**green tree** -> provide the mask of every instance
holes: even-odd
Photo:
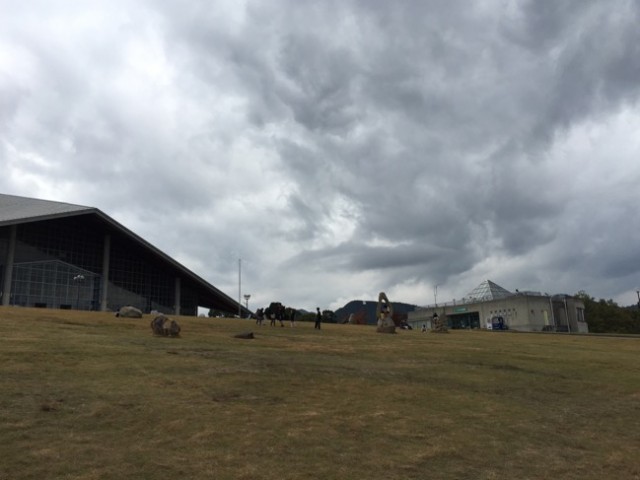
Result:
[[[323,310],[322,312],[323,322],[328,323],[337,323],[335,312],[331,310]]]
[[[621,307],[611,299],[607,300],[603,299],[597,300],[589,295],[584,291],[580,291],[575,295],[585,303],[585,316],[591,333],[611,333],[640,334],[640,312],[635,308],[625,308]]]
[[[297,322],[315,322],[315,316],[316,314],[312,312],[305,312],[307,313],[300,314],[296,319]]]

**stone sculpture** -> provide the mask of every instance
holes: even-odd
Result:
[[[432,319],[432,330],[430,330],[434,333],[448,333],[448,327],[445,321],[440,318],[437,313],[434,313]]]
[[[376,331],[379,333],[396,333],[396,327],[393,318],[393,306],[384,292],[380,292],[379,294],[376,312],[377,319],[377,327]]]

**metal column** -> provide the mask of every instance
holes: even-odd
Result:
[[[17,225],[12,225],[10,228],[10,235],[7,256],[5,265],[4,280],[2,296],[2,305],[7,306],[10,304],[12,287],[12,277],[17,235]]]

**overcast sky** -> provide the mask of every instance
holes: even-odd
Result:
[[[251,310],[275,300],[299,308],[337,308],[354,299],[373,299],[384,290],[392,300],[424,305],[439,302],[463,297],[486,278],[505,288],[571,294],[584,290],[596,298],[611,298],[625,306],[637,302],[640,269],[640,2],[631,0],[573,1],[447,0],[413,1],[362,0],[218,1],[44,0],[0,1],[0,192],[96,207],[237,300],[240,258],[243,294],[251,294]]]

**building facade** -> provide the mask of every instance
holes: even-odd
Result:
[[[444,318],[450,329],[496,329],[534,332],[539,331],[550,331],[576,333],[588,333],[588,327],[584,313],[584,303],[578,298],[567,295],[550,295],[537,292],[510,292],[487,279],[461,300],[455,300],[438,305],[432,305],[420,308],[408,314],[408,323],[415,329],[424,327],[431,329],[434,315]]]
[[[135,306],[144,312],[157,311],[179,315],[197,315],[198,307],[220,310],[232,314],[248,311],[240,304],[96,208],[0,194],[0,293],[3,305],[50,308],[113,311],[128,305]]]

